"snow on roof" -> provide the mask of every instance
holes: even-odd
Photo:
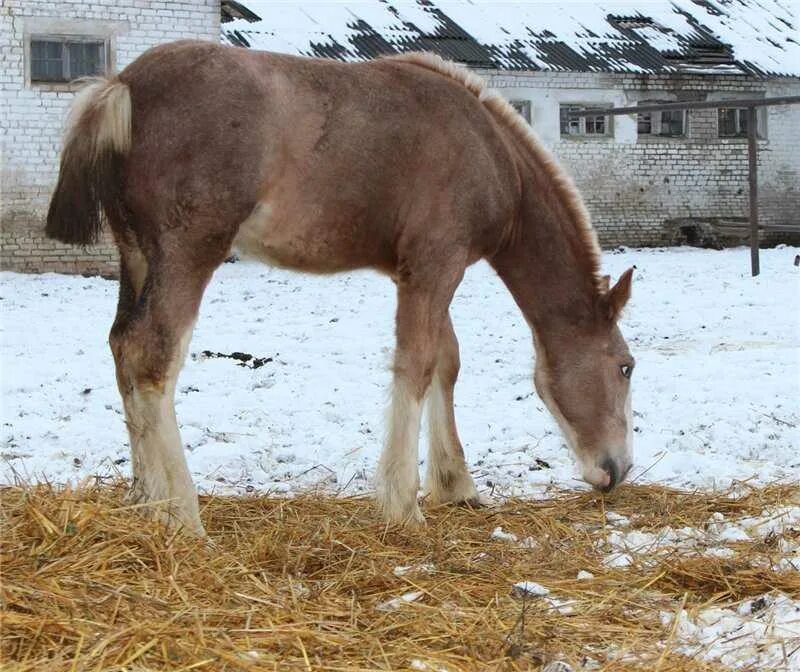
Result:
[[[631,0],[499,2],[472,0],[344,0],[340,2],[247,0],[236,3],[223,3],[223,41],[250,48],[351,61],[416,50],[427,50],[472,66],[508,70],[542,70],[655,73],[660,72],[750,73],[757,75],[800,76],[800,46],[796,0]],[[226,5],[237,6],[237,11],[226,11]]]

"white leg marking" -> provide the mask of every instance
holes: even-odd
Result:
[[[473,480],[467,468],[456,432],[452,408],[448,408],[449,402],[446,388],[439,375],[434,375],[427,400],[429,428],[429,449],[425,485],[425,489],[431,503],[460,502],[468,502],[479,503],[479,497]]]
[[[392,398],[387,419],[387,440],[379,461],[376,488],[377,499],[385,519],[390,522],[404,523],[425,521],[417,504],[417,495],[419,487],[418,449],[421,409],[421,403],[413,394],[409,386],[401,380],[395,379],[392,392]]]
[[[134,388],[129,397],[124,400],[131,442],[134,481],[133,498],[140,501],[163,502],[163,518],[169,523],[179,522],[195,534],[206,536],[200,518],[196,490],[184,455],[174,407],[174,395],[178,374],[182,366],[191,336],[193,324],[182,336],[175,356],[165,376],[163,388]]]

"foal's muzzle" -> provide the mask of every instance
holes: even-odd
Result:
[[[594,486],[600,491],[604,493],[608,493],[614,490],[627,476],[633,464],[629,462],[622,467],[616,460],[607,457],[600,467],[608,476],[608,483],[603,486]]]

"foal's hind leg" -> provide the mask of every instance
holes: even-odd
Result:
[[[419,487],[418,450],[421,409],[424,397],[430,383],[435,365],[440,333],[450,301],[463,272],[462,267],[453,270],[449,279],[446,275],[447,269],[436,269],[438,277],[413,277],[398,281],[398,303],[396,323],[397,336],[392,397],[388,420],[387,439],[378,467],[377,488],[378,502],[387,521],[401,523],[420,522],[424,520],[417,502],[417,492]]]
[[[461,443],[457,432],[454,410],[454,388],[460,367],[458,343],[449,314],[442,328],[434,374],[428,395],[429,447],[425,488],[431,503],[462,502],[477,505],[480,501],[474,482],[467,468]]]
[[[178,524],[194,534],[205,536],[200,518],[197,495],[183,451],[174,408],[174,395],[177,377],[185,356],[202,294],[211,272],[182,267],[178,265],[150,267],[135,247],[124,250],[121,245],[122,267],[118,313],[109,338],[115,360],[118,384],[123,401],[131,445],[133,480],[131,495],[134,502],[154,502],[149,511],[168,524]]]

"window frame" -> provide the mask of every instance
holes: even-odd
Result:
[[[527,99],[509,99],[509,103],[520,116],[530,125],[532,124],[532,110],[531,101]]]
[[[100,76],[107,75],[110,70],[111,56],[111,41],[108,35],[96,34],[69,34],[41,33],[36,32],[27,36],[27,44],[28,58],[26,78],[31,85],[66,85],[82,77]],[[38,42],[43,43],[53,43],[61,45],[61,58],[62,78],[57,79],[41,78],[35,76],[34,69],[33,44]],[[72,61],[69,46],[91,44],[100,45],[100,53],[102,61],[98,72],[87,74],[72,75],[71,70]]]
[[[688,113],[687,108],[682,110],[663,110],[659,111],[659,128],[658,137],[671,138],[681,138],[686,136]],[[680,115],[680,133],[664,133],[664,114],[666,113],[671,115],[676,114]]]
[[[746,122],[749,111],[747,107],[741,107],[736,105],[736,99],[722,101],[731,105],[721,106],[717,109],[717,137],[722,140],[743,139],[747,139],[748,133]],[[736,131],[732,134],[723,134],[721,121],[723,113],[727,111],[733,111],[736,113],[734,123]],[[756,138],[760,140],[765,139],[765,125],[764,112],[761,107],[756,107]]]
[[[592,117],[583,117],[570,118],[561,114],[566,110],[575,109],[583,110],[597,108],[611,108],[613,103],[603,102],[590,103],[580,102],[559,102],[559,136],[561,140],[580,139],[587,140],[614,139],[613,115],[596,115]],[[595,127],[599,119],[603,120],[604,129],[603,133],[586,132],[590,125]],[[564,132],[566,119],[566,128],[577,126],[579,132],[575,133]]]
[[[651,112],[637,113],[637,137],[643,139],[649,140],[656,139],[682,139],[687,137],[688,115],[688,110],[685,109],[681,110],[660,110]],[[681,129],[681,133],[664,133],[663,129],[665,125],[663,116],[665,113],[672,114],[676,113],[680,115]],[[636,105],[653,105],[673,103],[677,101],[657,100],[639,100]],[[644,132],[640,130],[641,125],[649,122],[643,122],[643,117],[649,117],[650,132]]]

